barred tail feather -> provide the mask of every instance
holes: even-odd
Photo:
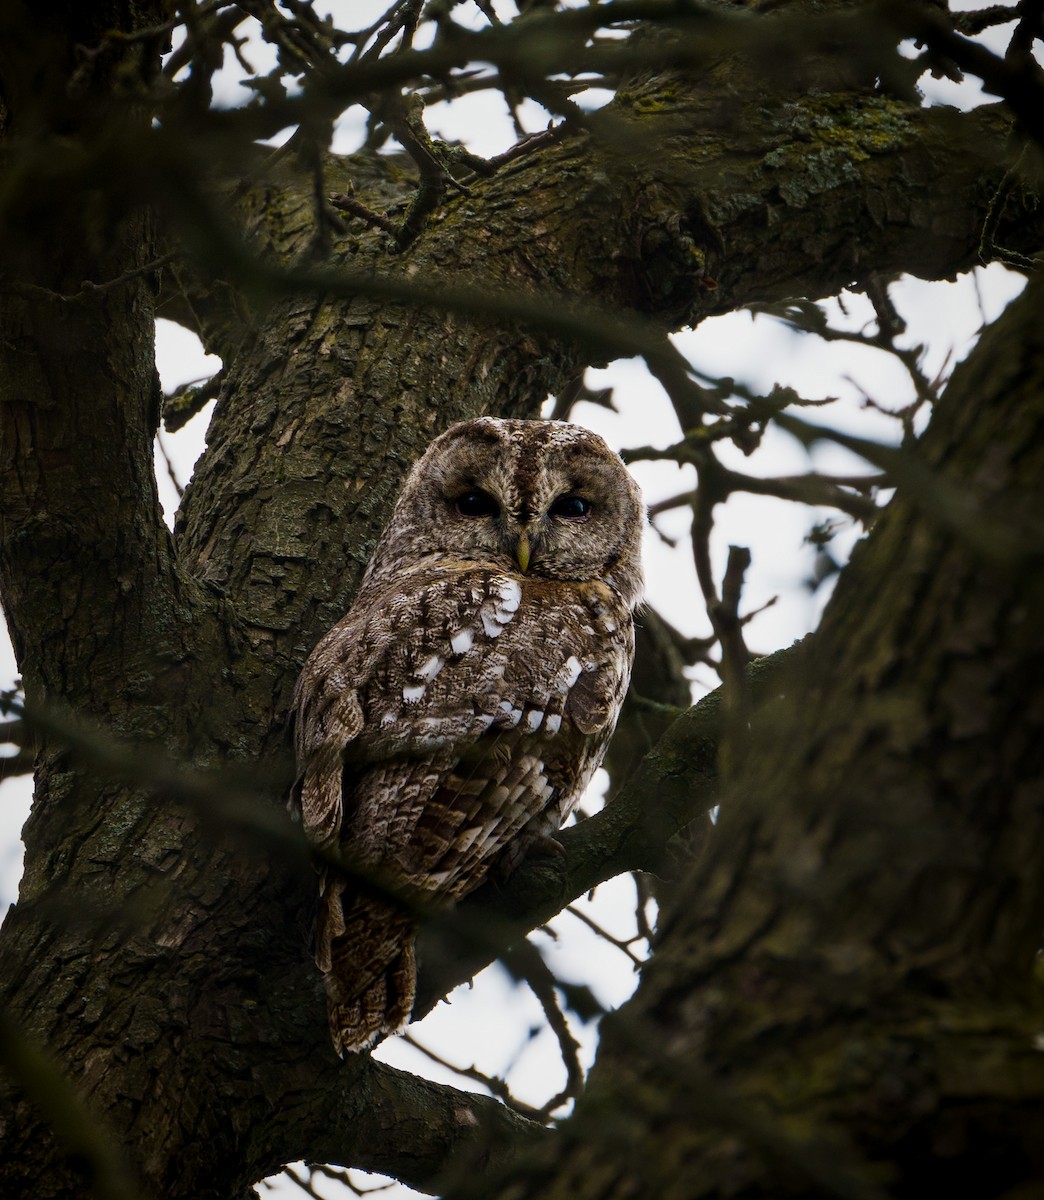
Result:
[[[331,986],[332,976],[328,975],[328,1012],[331,1037],[336,1053],[343,1056],[345,1051],[356,1052],[371,1048],[382,1035],[398,1033],[407,1023],[411,1015],[416,989],[416,969],[413,935],[402,944],[400,952],[387,969],[354,1000],[346,1002],[336,997]]]
[[[323,878],[316,927],[316,960],[325,977],[331,1037],[337,1052],[365,1050],[383,1034],[398,1032],[409,1020],[416,991],[416,970],[413,923],[402,909],[384,898],[356,889],[341,877],[327,875]]]

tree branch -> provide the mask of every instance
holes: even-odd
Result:
[[[486,1178],[495,1166],[512,1161],[518,1153],[552,1135],[540,1123],[529,1120],[493,1098],[440,1085],[364,1057],[358,1071],[344,1072],[344,1088],[311,1104],[306,1099],[298,1110],[305,1123],[292,1131],[293,1144],[308,1147],[310,1158],[390,1175],[419,1190],[439,1194],[457,1177]]]
[[[552,918],[568,904],[607,880],[632,869],[660,873],[669,870],[671,838],[718,803],[717,747],[721,731],[721,692],[720,688],[678,717],[602,812],[558,834],[565,855],[530,855],[504,884],[486,884],[446,917],[423,927],[417,944],[423,962],[414,1014],[419,1020],[454,986],[474,975],[503,949]],[[765,704],[776,696],[780,682],[806,644],[801,642],[750,664],[748,678],[753,705]]]

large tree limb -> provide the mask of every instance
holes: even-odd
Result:
[[[437,1192],[451,1179],[464,1175],[472,1179],[488,1178],[526,1148],[552,1136],[543,1126],[522,1117],[495,1099],[431,1082],[367,1059],[362,1074],[340,1089],[336,1104],[331,1107],[328,1096],[319,1103],[304,1107],[306,1127],[296,1130],[296,1144],[308,1145],[314,1160],[348,1165],[393,1176],[422,1191]]]
[[[599,1063],[551,1168],[544,1153],[500,1195],[573,1196],[586,1169],[598,1162],[598,1196],[610,1191],[685,1197],[826,1190],[856,1198],[958,1183],[989,1196],[1040,1183],[1044,1080],[1034,966],[1044,914],[1044,723],[1044,635],[1034,613],[1041,595],[1044,357],[1040,284],[1034,282],[956,372],[922,443],[924,456],[949,486],[963,488],[987,519],[1022,536],[1024,555],[1000,560],[901,490],[846,569],[819,631],[787,687],[788,704],[764,710],[706,853],[661,924],[659,945],[632,1003],[605,1021]],[[634,1120],[623,1114],[635,1095],[653,1096]],[[620,1124],[606,1132],[605,1112],[621,1113]]]

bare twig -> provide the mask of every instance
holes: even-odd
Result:
[[[15,281],[8,285],[15,291],[27,296],[65,303],[82,302],[90,297],[108,292],[144,275],[151,274],[174,261],[177,255],[169,253],[136,268],[131,269],[112,279],[99,283],[88,280],[81,281],[79,292],[67,294],[59,293],[36,285]]]
[[[348,1187],[355,1195],[364,1196],[389,1190],[400,1185],[397,1180],[379,1184],[364,1189],[351,1178],[351,1172],[347,1170],[337,1169],[327,1164],[309,1162],[305,1164],[313,1175],[317,1174]]]
[[[725,735],[722,742],[723,774],[728,774],[741,756],[747,737],[750,701],[745,671],[750,657],[743,636],[743,621],[740,617],[739,607],[745,573],[751,563],[751,554],[748,548],[730,546],[722,588],[721,601],[710,615],[721,644],[722,656],[721,672],[725,697]]]
[[[315,1188],[312,1182],[311,1173],[307,1179],[298,1173],[294,1167],[286,1166],[282,1174],[299,1188],[303,1192],[314,1200],[326,1200]]]
[[[635,917],[638,936],[651,946],[654,938],[654,931],[649,919],[649,906],[656,903],[649,881],[648,877],[641,873],[632,873],[632,877],[635,887]]]
[[[810,505],[832,507],[865,521],[876,513],[877,505],[866,495],[873,490],[889,486],[887,475],[883,473],[829,476],[812,473],[794,476],[756,477],[722,468],[722,482],[728,493],[738,491],[761,495],[767,495]],[[647,511],[650,519],[672,510],[691,505],[695,492],[688,490],[650,505]]]
[[[1036,63],[1021,56],[1012,61],[999,57],[982,44],[965,37],[954,28],[950,13],[922,5],[912,5],[893,1],[882,6],[882,11],[892,18],[897,31],[921,41],[932,51],[980,79],[986,91],[1005,100],[1028,134],[1039,144],[1044,143],[1044,74]]]
[[[242,39],[235,38],[234,31],[250,17],[239,5],[215,3],[208,5],[200,5],[196,11],[196,22],[190,30],[186,16],[187,36],[180,46],[175,48],[163,64],[163,75],[172,80],[183,68],[194,60],[199,49],[199,37],[203,36],[218,45],[230,44],[242,69],[248,74],[253,74],[253,68],[244,59],[241,53]],[[167,23],[172,31],[178,23],[177,18]],[[194,30],[197,36],[192,36]]]
[[[952,14],[954,26],[959,32],[969,36],[974,36],[996,25],[1010,23],[1015,17],[1015,12],[1010,4],[1000,4],[966,12],[957,12]]]
[[[569,1028],[555,993],[557,982],[536,947],[527,939],[505,952],[501,960],[510,970],[525,981],[542,1007],[549,1025],[557,1040],[567,1078],[565,1087],[543,1105],[539,1111],[542,1117],[547,1118],[566,1102],[578,1097],[583,1085],[583,1071],[579,1061],[579,1045]]]
[[[401,1035],[401,1040],[413,1047],[434,1063],[452,1071],[463,1078],[472,1080],[482,1085],[493,1095],[515,1111],[532,1119],[541,1119],[541,1111],[515,1098],[504,1079],[483,1072],[473,1065],[469,1067],[464,1067],[450,1061],[420,1042],[415,1035],[407,1032]]]
[[[397,0],[379,19],[366,29],[358,32],[353,39],[357,45],[350,61],[363,62],[379,58],[397,35],[402,35],[393,53],[401,53],[411,48],[423,7],[423,0]]]
[[[309,1161],[304,1164],[308,1174],[307,1179],[293,1166],[285,1166],[281,1176],[288,1179],[313,1200],[329,1200],[316,1186],[316,1176],[332,1181],[347,1189],[354,1195],[362,1197],[382,1192],[398,1185],[397,1182],[381,1183],[368,1188],[361,1187],[353,1179],[350,1171],[333,1168],[329,1165]],[[266,1187],[272,1187],[266,1182]]]
[[[168,477],[176,492],[179,501],[184,497],[184,489],[178,477],[161,432],[157,429],[156,442],[165,465]]]
[[[1020,185],[1019,170],[1026,156],[1028,147],[1024,146],[1012,167],[1006,172],[991,199],[983,223],[978,250],[979,259],[986,266],[992,261],[998,260],[1013,268],[1026,272],[1034,271],[1041,265],[1041,258],[1032,258],[1001,246],[997,240],[997,233],[1009,201],[1016,194]]]
[[[167,433],[173,433],[182,428],[212,400],[216,399],[224,384],[225,374],[223,366],[212,376],[194,380],[180,386],[170,393],[164,395],[162,405],[163,425]]]
[[[355,198],[351,192],[343,192],[330,195],[328,199],[330,204],[336,209],[363,220],[369,225],[380,229],[394,238],[398,237],[400,225],[386,216],[370,209]]]
[[[644,939],[641,933],[626,941],[616,937],[575,905],[569,905],[565,910],[588,927],[599,937],[628,957],[636,969],[640,968],[644,963],[644,959],[640,958],[630,947],[636,942]]]
[[[447,169],[445,156],[435,144],[424,124],[424,101],[417,93],[404,94],[400,92],[384,94],[374,113],[396,137],[417,166],[419,177],[419,186],[394,236],[400,249],[408,247],[423,230],[428,216],[435,210],[449,187],[464,195],[470,195],[469,188],[454,177]]]

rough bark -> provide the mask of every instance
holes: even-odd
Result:
[[[1038,620],[1044,556],[1044,333],[1041,286],[1036,284],[996,323],[956,374],[920,448],[952,510],[942,517],[902,491],[846,569],[820,628],[792,673],[781,701],[764,709],[707,851],[661,926],[658,946],[633,1001],[604,1022],[600,1054],[586,1094],[551,1155],[531,1163],[498,1195],[547,1197],[776,1195],[917,1196],[941,1188],[985,1197],[1036,1193],[1043,1181],[1044,1059],[1040,1051],[1041,997],[1033,966],[1044,916],[1044,706],[1044,637]]]
[[[746,66],[730,58],[702,76],[639,78],[600,125],[519,161],[445,206],[409,251],[393,256],[379,236],[356,234],[329,249],[322,294],[302,285],[318,271],[307,179],[293,170],[253,169],[254,152],[236,151],[245,175],[231,208],[185,149],[186,129],[155,131],[120,90],[127,56],[157,53],[146,39],[95,63],[88,100],[68,96],[78,46],[97,46],[104,29],[154,26],[161,6],[64,5],[26,42],[25,10],[13,3],[3,10],[4,131],[13,180],[2,197],[6,252],[0,352],[0,581],[29,700],[38,707],[42,738],[21,898],[0,933],[0,989],[12,1036],[0,1101],[4,1138],[0,1192],[45,1198],[77,1194],[99,1164],[58,1119],[68,1096],[59,1083],[38,1093],[21,1070],[40,1046],[118,1146],[140,1195],[230,1197],[283,1162],[306,1155],[385,1170],[419,1186],[434,1186],[453,1146],[516,1139],[526,1127],[499,1106],[330,1053],[306,938],[312,882],[290,825],[280,826],[285,704],[298,666],[320,633],[342,613],[403,473],[424,443],[452,420],[488,411],[530,416],[590,358],[609,356],[607,340],[552,318],[569,302],[645,317],[662,331],[750,301],[829,293],[872,272],[947,276],[975,261],[981,224],[1004,169],[1004,112],[940,113],[854,87],[809,96],[800,81],[773,107]],[[225,354],[227,374],[205,454],[171,539],[161,524],[150,463],[157,399],[150,356],[154,290]],[[647,865],[656,849],[576,834],[570,860],[580,890],[624,865]],[[180,300],[149,268],[158,255],[143,197],[153,201],[169,245],[210,253],[210,273],[190,254],[175,266],[185,287]],[[392,168],[356,162],[329,167],[373,179],[374,206],[385,206]],[[214,224],[220,206],[262,257],[252,262]],[[1018,219],[998,227],[1009,244],[1030,250],[1040,225]],[[504,294],[544,303],[551,316],[520,325]],[[260,764],[260,771],[179,778],[168,759],[202,769]],[[60,734],[66,707],[98,722],[105,734]],[[414,281],[440,288],[448,305],[407,303]],[[520,904],[524,924],[546,919],[547,891]],[[141,748],[126,761],[113,751],[112,736]],[[399,289],[394,303],[368,279]],[[104,1187],[120,1195],[119,1169]]]

